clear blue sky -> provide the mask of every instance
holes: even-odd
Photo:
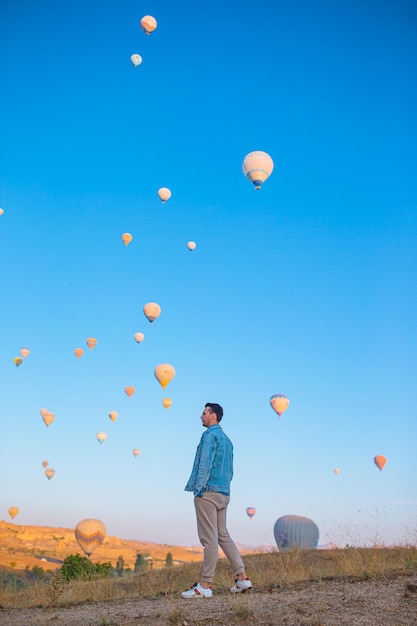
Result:
[[[14,523],[74,527],[81,518],[96,517],[105,522],[109,534],[125,538],[189,545],[198,543],[192,495],[184,491],[202,429],[199,417],[206,401],[219,402],[226,410],[222,425],[236,447],[228,528],[237,542],[274,545],[273,524],[283,514],[310,516],[320,528],[320,543],[380,541],[401,543],[417,535],[417,497],[415,476],[417,373],[417,201],[416,116],[417,6],[412,0],[315,2],[304,0],[226,3],[159,2],[33,2],[17,0],[1,5],[1,68],[0,239],[1,264],[0,427],[0,519],[7,519],[11,504],[21,509]],[[275,171],[258,192],[240,170],[245,154],[262,149],[274,158]],[[164,393],[152,374],[156,365],[166,362],[175,365],[177,375]],[[280,420],[268,405],[271,395],[285,393],[292,403]],[[141,311],[148,300],[162,306],[161,317],[151,327]],[[149,37],[143,33],[138,22],[146,14],[155,15],[159,28]],[[43,406],[55,414],[55,422],[46,429],[39,412]],[[172,198],[162,206],[156,191],[164,185],[172,190]],[[19,368],[12,362],[23,346],[32,351]],[[57,474],[48,482],[41,463],[46,458]],[[372,462],[377,453],[389,459],[381,473]],[[140,68],[129,63],[132,52],[144,57]],[[127,248],[120,237],[126,230],[134,236]],[[252,521],[244,514],[247,505],[258,509]],[[85,346],[88,336],[99,340],[92,352]],[[109,436],[102,446],[95,439],[101,429]],[[137,387],[133,398],[124,394],[126,384]],[[166,395],[174,401],[167,411],[160,402]],[[76,346],[86,349],[80,361],[73,356]],[[139,330],[146,336],[140,345],[132,337]],[[113,424],[107,416],[112,409],[120,414]],[[190,239],[198,244],[193,253],[185,245]]]

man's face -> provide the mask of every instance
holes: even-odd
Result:
[[[215,414],[211,412],[211,411],[209,407],[205,407],[201,416],[202,425],[207,428],[211,425],[217,422]]]

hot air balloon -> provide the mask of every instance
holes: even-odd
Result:
[[[23,358],[25,358],[30,354],[30,350],[27,348],[22,348],[20,351],[21,354]]]
[[[153,16],[147,15],[141,18],[140,24],[146,35],[150,35],[157,27],[157,22],[156,20]]]
[[[55,474],[55,470],[51,468],[47,468],[45,471],[45,475],[47,476],[48,480],[51,480]]]
[[[107,435],[105,432],[101,431],[96,434],[96,437],[100,444],[102,444],[107,439]]]
[[[23,363],[23,359],[20,357],[15,357],[14,360],[14,362],[17,367],[21,365]]]
[[[140,332],[136,332],[134,335],[134,337],[137,343],[139,343],[143,341],[145,336],[144,335],[144,334]]]
[[[128,397],[131,397],[135,392],[135,388],[132,386],[128,386],[125,388],[125,392]]]
[[[13,506],[8,509],[8,512],[12,520],[17,516],[19,512],[19,508],[15,506]]]
[[[164,398],[162,401],[163,406],[167,409],[171,406],[172,402],[172,399],[168,398]]]
[[[121,236],[123,243],[124,241],[125,246],[128,246],[130,242],[131,242],[133,238],[131,234],[129,233],[125,233]]]
[[[276,543],[279,550],[287,550],[295,547],[304,548],[316,548],[318,543],[319,535],[319,530],[316,524],[310,519],[306,517],[295,515],[286,515],[276,520],[273,531]]]
[[[272,173],[274,166],[273,160],[266,152],[260,151],[255,151],[246,155],[242,164],[242,169],[245,176],[255,185],[255,189],[260,189],[262,184]]]
[[[163,363],[155,367],[154,374],[156,378],[161,385],[163,389],[171,382],[175,375],[175,369],[172,365]]]
[[[45,461],[42,461],[42,465],[45,469],[49,464],[50,463],[46,460],[43,460]]]
[[[78,543],[86,555],[89,557],[98,546],[102,543],[106,536],[106,529],[104,524],[100,520],[91,518],[82,520],[78,523],[75,529],[75,536]]]
[[[46,414],[49,413],[48,409],[46,408],[41,408],[39,412],[42,417]]]
[[[132,450],[132,454],[136,457],[138,457],[140,453],[140,450],[136,448]]]
[[[74,351],[75,354],[78,359],[83,355],[84,351],[82,348],[76,348]]]
[[[4,213],[4,209],[2,208],[0,208],[0,215],[3,215]]]
[[[136,54],[132,54],[130,58],[131,62],[134,66],[135,67],[139,66],[142,62],[142,57],[138,54],[134,53]]]
[[[163,187],[158,190],[158,195],[163,204],[165,204],[167,200],[169,200],[172,194],[171,193],[170,189],[166,188],[167,187]]]
[[[250,519],[252,519],[256,513],[256,509],[253,507],[248,507],[246,510],[246,512]]]
[[[284,411],[288,408],[290,402],[288,398],[283,394],[274,394],[270,399],[270,404],[272,408],[278,415],[280,417]]]
[[[195,250],[196,246],[196,243],[193,241],[189,241],[187,244],[188,249],[191,251]]]
[[[55,417],[53,413],[47,412],[42,415],[42,418],[44,422],[47,427],[54,421]]]
[[[333,472],[337,475],[340,473],[340,469],[338,468],[334,468]]]
[[[387,461],[386,457],[382,455],[376,455],[374,458],[374,462],[377,467],[382,471]]]
[[[109,413],[109,417],[112,422],[114,422],[116,420],[118,416],[118,412],[114,411],[110,411]]]
[[[93,338],[88,338],[86,342],[87,344],[91,351],[97,344],[97,339]]]
[[[160,316],[161,311],[161,307],[156,303],[154,302],[148,302],[148,303],[144,305],[144,307],[143,311],[145,315],[149,321],[151,323]]]

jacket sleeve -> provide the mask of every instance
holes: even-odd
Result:
[[[201,443],[200,455],[195,484],[193,492],[195,496],[202,496],[209,478],[215,455],[217,443],[217,441],[214,433],[207,431],[203,437]]]

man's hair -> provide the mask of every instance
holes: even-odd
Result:
[[[218,424],[220,422],[223,416],[223,409],[219,404],[215,403],[206,403],[205,406],[211,410],[211,412],[216,414]]]

